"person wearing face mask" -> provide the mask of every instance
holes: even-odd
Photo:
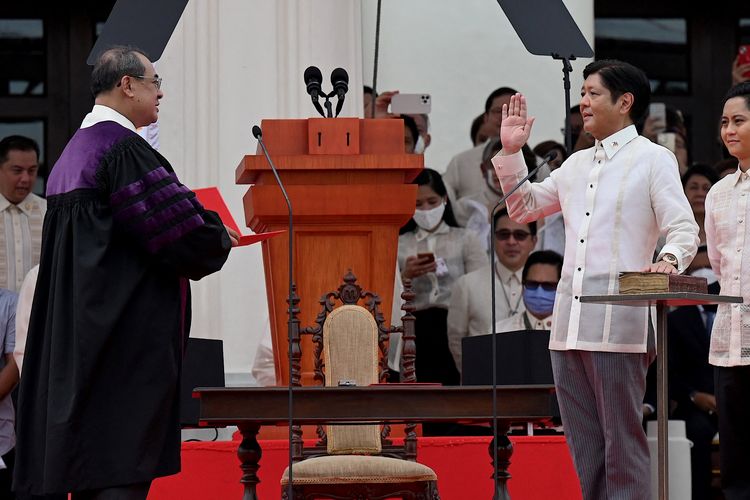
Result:
[[[529,255],[533,250],[537,242],[537,222],[519,223],[511,220],[505,208],[496,211],[494,246],[495,254],[496,291],[495,312],[497,321],[525,311],[525,307],[522,297],[523,268]],[[461,370],[462,352],[462,338],[470,336],[486,335],[492,332],[491,271],[488,258],[483,267],[458,279],[453,289],[448,316],[448,332],[449,346],[457,367]]]
[[[447,385],[459,384],[459,375],[448,348],[446,322],[453,285],[460,276],[485,266],[487,258],[484,247],[477,236],[463,228],[458,227],[440,174],[430,169],[424,169],[413,182],[418,185],[416,208],[413,218],[400,230],[398,249],[398,263],[402,279],[411,279],[414,292],[416,344],[418,355],[416,363],[416,377],[421,382],[437,382]]]
[[[563,261],[562,256],[554,251],[543,250],[531,253],[524,266],[522,274],[522,283],[523,287],[522,296],[526,310],[496,323],[496,329],[498,333],[522,330],[550,330],[552,324],[551,317],[553,310],[557,285],[560,279]]]

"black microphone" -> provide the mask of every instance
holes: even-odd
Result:
[[[289,377],[288,396],[289,412],[288,416],[289,436],[289,455],[288,459],[289,471],[289,498],[292,498],[293,473],[292,469],[293,453],[292,449],[293,431],[293,397],[292,374],[292,349],[293,341],[292,324],[293,294],[294,287],[293,274],[293,228],[292,205],[274,164],[262,139],[262,131],[260,127],[256,125],[252,127],[252,134],[258,141],[277,181],[287,205],[288,209],[288,236],[289,240],[288,251],[288,266],[289,270],[288,295],[288,339],[289,349],[288,353],[289,365]]]
[[[497,420],[497,397],[496,393],[497,385],[497,373],[496,306],[496,296],[495,243],[495,234],[496,228],[495,213],[503,204],[507,199],[513,193],[528,180],[542,167],[557,157],[558,153],[552,149],[544,158],[542,162],[539,164],[515,186],[511,190],[504,194],[491,211],[490,217],[491,227],[489,246],[491,270],[491,316],[492,328],[491,332],[492,336],[491,344],[492,360],[492,385],[493,433],[493,443],[498,443]],[[498,479],[498,465],[497,446],[493,444],[494,477]]]
[[[319,102],[319,97],[322,93],[321,89],[323,77],[320,69],[314,66],[309,66],[305,71],[303,76],[307,92],[310,96],[313,104],[321,116],[326,116]]]
[[[347,71],[342,68],[335,68],[331,74],[331,83],[333,87],[333,92],[338,98],[335,115],[338,116],[344,104],[345,96],[348,91],[348,85],[349,79]]]

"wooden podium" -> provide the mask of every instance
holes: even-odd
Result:
[[[414,214],[417,186],[410,183],[423,167],[423,155],[404,154],[403,121],[398,119],[312,118],[310,119],[262,120],[263,139],[278,171],[292,204],[294,225],[294,279],[300,299],[300,319],[303,326],[312,325],[319,309],[319,299],[324,292],[336,289],[347,270],[351,269],[363,288],[379,294],[386,322],[390,321],[397,254],[398,230]],[[287,328],[288,268],[288,233],[262,242],[263,257],[277,384],[288,385],[289,370]],[[246,155],[236,170],[236,183],[253,184],[243,198],[247,226],[256,232],[288,229],[288,210],[271,168],[263,154]],[[303,339],[302,385],[313,385],[313,371],[311,341],[306,335]]]

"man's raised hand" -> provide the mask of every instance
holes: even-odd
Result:
[[[500,135],[504,154],[513,154],[519,151],[528,140],[535,117],[527,117],[527,106],[525,97],[521,93],[516,93],[511,98],[509,105],[503,105],[502,112],[502,119]]]

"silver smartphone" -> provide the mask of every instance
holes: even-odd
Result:
[[[649,117],[655,118],[655,129],[657,133],[662,132],[666,129],[666,107],[665,103],[661,102],[652,102],[649,106]]]
[[[396,114],[429,114],[431,110],[431,98],[430,94],[403,94],[399,93],[392,96],[391,103],[391,113]]]

